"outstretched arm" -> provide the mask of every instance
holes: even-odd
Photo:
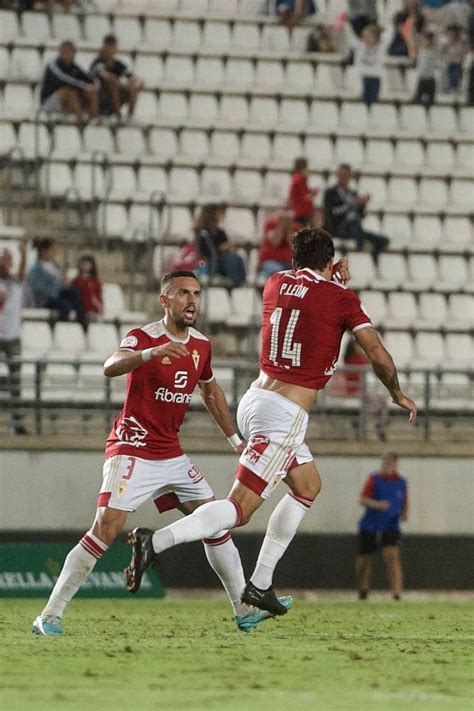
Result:
[[[244,445],[237,434],[236,427],[230,414],[225,395],[221,387],[217,383],[215,379],[209,382],[200,382],[199,385],[204,403],[211,416],[221,430],[228,439],[235,452],[240,453],[244,450]],[[233,441],[230,440],[235,437]]]
[[[376,331],[372,328],[364,328],[356,331],[355,337],[367,356],[377,377],[386,388],[392,397],[392,401],[400,407],[410,412],[409,421],[414,424],[416,422],[417,408],[415,402],[404,395],[400,387],[396,368],[390,353],[386,350]]]
[[[169,342],[162,345],[152,348],[136,351],[120,348],[116,351],[105,361],[103,370],[106,377],[116,377],[125,374],[134,370],[149,360],[167,356],[171,358],[179,358],[190,354],[184,345],[174,342]]]

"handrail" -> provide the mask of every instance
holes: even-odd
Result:
[[[72,201],[70,198],[75,198],[80,211],[81,211],[81,222],[83,222],[82,203],[81,195],[79,190],[73,186],[69,186],[64,193],[63,217],[64,221],[63,244],[63,269],[67,269],[69,266],[70,234],[70,229],[71,225],[69,219]]]

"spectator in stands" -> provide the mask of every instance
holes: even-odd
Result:
[[[235,247],[230,243],[222,225],[225,215],[225,207],[218,204],[209,204],[203,206],[195,222],[194,229],[196,241],[196,246],[199,256],[207,262],[211,276],[218,274],[230,280],[233,287],[238,287],[245,283],[246,278],[245,265],[242,257],[235,252]]]
[[[416,68],[417,76],[417,85],[415,95],[413,99],[414,103],[420,103],[429,106],[434,103],[436,91],[436,72],[439,60],[439,52],[436,43],[434,33],[429,31],[425,31],[422,33],[420,45],[417,56],[417,64]]]
[[[304,158],[296,158],[294,163],[289,190],[287,205],[293,212],[295,221],[301,226],[307,225],[310,221],[312,217],[314,209],[313,201],[319,192],[319,188],[310,188],[308,181],[309,172],[308,169],[308,161]]]
[[[41,108],[49,112],[67,114],[73,114],[79,123],[84,123],[90,118],[95,118],[98,114],[98,93],[92,77],[74,62],[76,51],[74,43],[70,41],[63,41],[60,46],[58,55],[47,64],[44,72],[40,94]]]
[[[354,49],[354,64],[359,70],[362,80],[362,99],[369,107],[378,100],[381,82],[381,77],[384,66],[387,44],[386,39],[382,37],[380,28],[373,24],[364,27],[362,31],[360,40],[357,40]]]
[[[326,219],[325,212],[323,208],[319,206],[315,206],[312,218],[310,223],[313,228],[326,229]]]
[[[11,251],[5,248],[0,249],[0,355],[10,359],[21,355],[21,320],[22,298],[22,285],[25,273],[27,244],[24,242],[19,244],[20,256],[20,262],[17,274],[13,275],[11,271],[13,262]],[[8,367],[10,376],[8,384],[10,395],[13,400],[19,400],[21,396],[21,384],[20,379],[21,365],[9,362]],[[23,424],[23,417],[18,408],[12,408],[10,416],[10,433],[14,435],[23,435],[28,434]]]
[[[447,86],[449,93],[458,93],[461,87],[463,67],[463,62],[469,50],[466,40],[460,28],[456,25],[449,25],[445,31],[445,41],[442,48],[441,53],[444,62],[447,78]]]
[[[387,52],[389,56],[400,57],[409,57],[409,51],[404,32],[404,23],[398,13],[393,18],[393,33]]]
[[[308,16],[316,13],[316,5],[314,0],[276,0],[275,5],[276,13],[279,18],[281,23],[285,25],[290,31],[304,20]]]
[[[364,387],[362,370],[348,370],[343,372],[344,386],[343,390],[345,395],[361,399],[361,407],[365,408],[366,414],[374,417],[375,424],[375,428],[378,438],[382,441],[386,441],[386,430],[388,423],[388,402],[385,394],[377,391],[371,391],[369,387]],[[351,339],[348,343],[345,350],[343,362],[345,366],[362,366],[369,365],[370,363],[365,353],[355,339]]]
[[[290,236],[300,228],[300,224],[294,222],[293,213],[288,211],[281,211],[281,212],[267,219],[264,224],[263,229],[263,238],[259,254],[259,272],[266,276],[269,276],[280,271],[292,268],[292,254],[290,242]]]
[[[132,122],[135,108],[139,94],[143,87],[143,82],[134,76],[130,69],[121,61],[117,59],[118,43],[116,36],[110,33],[104,37],[101,50],[90,66],[90,73],[97,78],[100,85],[99,102],[99,110],[102,115],[121,117],[121,109],[124,104],[128,104],[128,114],[127,123]]]
[[[99,278],[95,259],[92,255],[82,255],[78,262],[78,274],[71,283],[78,288],[87,322],[94,322],[102,320],[103,316],[102,282]]]
[[[372,565],[372,556],[381,542],[382,554],[393,598],[398,601],[401,596],[403,584],[403,575],[400,554],[400,521],[407,521],[408,507],[407,480],[398,474],[398,455],[389,452],[383,457],[380,469],[369,476],[362,490],[359,501],[366,510],[359,522],[359,553],[356,560],[356,574],[359,599],[366,600],[369,594]]]
[[[77,319],[86,330],[87,323],[79,289],[76,285],[66,283],[56,260],[58,245],[54,239],[46,238],[41,238],[33,241],[33,246],[37,249],[38,259],[31,267],[28,273],[27,280],[35,306],[39,308],[47,308],[57,310],[59,321],[68,321],[72,310],[76,313]]]
[[[360,195],[350,187],[352,176],[351,165],[342,162],[338,167],[337,184],[325,190],[324,203],[328,231],[335,236],[344,239],[352,239],[356,241],[357,249],[362,250],[366,242],[371,244],[375,257],[389,245],[389,239],[382,235],[365,230],[361,224],[370,198],[370,194]]]
[[[349,21],[355,34],[359,37],[366,26],[377,23],[377,15],[376,0],[348,0],[348,13]]]

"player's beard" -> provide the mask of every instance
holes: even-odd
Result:
[[[176,325],[178,329],[183,330],[189,327],[194,327],[195,324],[197,319],[197,313],[195,313],[194,317],[191,321],[187,320],[182,316],[178,316],[174,318],[175,324]]]

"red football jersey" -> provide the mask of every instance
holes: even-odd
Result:
[[[354,291],[328,280],[308,268],[295,271],[287,271],[274,274],[266,281],[263,296],[262,348],[260,360],[261,370],[273,378],[312,389],[322,389],[336,370],[342,336],[346,330],[354,331],[373,325]]]
[[[162,320],[131,330],[119,346],[130,351],[139,351],[164,344],[172,340],[186,345],[190,355],[176,359],[167,357],[151,359],[127,375],[127,385],[125,401],[122,410],[114,422],[106,444],[105,455],[109,457],[118,454],[130,455],[146,459],[160,460],[180,456],[183,452],[179,443],[178,434],[191,400],[191,396],[198,382],[208,382],[214,379],[211,363],[211,346],[208,338],[193,328],[188,328],[188,338],[180,340],[168,333]]]

